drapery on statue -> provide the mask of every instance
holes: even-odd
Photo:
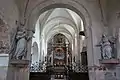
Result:
[[[14,32],[14,36],[13,34],[11,40],[12,45],[11,43],[11,49],[9,53],[10,53],[10,58],[12,59],[16,59],[14,60],[18,59],[16,60],[21,60],[26,57],[27,49],[26,50],[27,46],[27,41],[33,38],[31,37],[33,36],[27,36],[27,30],[22,26],[18,27],[17,28],[17,29],[15,33]]]
[[[16,44],[17,44],[16,48],[15,53],[13,56],[14,59],[23,59],[21,58],[25,57],[26,53],[26,44],[27,46],[26,42],[27,44],[26,36],[27,38],[26,31],[23,27],[22,29],[19,28],[15,38],[16,38],[17,42]]]
[[[22,27],[17,27],[17,29],[14,35],[12,35],[12,41],[10,53],[10,58],[13,59],[20,59],[18,60],[24,59],[22,58],[26,56],[26,53],[27,49],[26,51],[27,41],[26,39],[27,35],[26,30]]]
[[[113,52],[112,49],[113,51],[112,47],[111,42],[106,35],[103,34],[100,42],[99,45],[96,46],[100,46],[101,50],[101,55],[103,59],[111,59],[112,57]]]

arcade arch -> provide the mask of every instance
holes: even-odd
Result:
[[[81,18],[83,21],[84,28],[85,32],[85,34],[87,37],[87,41],[89,41],[89,43],[87,45],[87,52],[88,52],[90,53],[86,56],[88,56],[88,63],[90,66],[93,65],[94,61],[95,60],[91,61],[91,58],[93,57],[89,56],[89,55],[93,55],[93,51],[92,36],[92,32],[91,28],[92,24],[91,23],[91,19],[89,14],[86,8],[81,4],[80,3],[73,0],[74,1],[69,0],[71,1],[62,1],[64,2],[55,1],[53,5],[53,3],[49,3],[49,1],[46,1],[40,4],[35,7],[34,8],[30,14],[28,12],[27,16],[29,16],[29,17],[28,21],[27,26],[30,26],[26,28],[33,29],[34,29],[34,26],[36,21],[39,17],[40,14],[44,12],[46,13],[48,13],[44,11],[51,10],[48,14],[45,15],[44,13],[44,15],[45,17],[46,15],[45,19],[48,19],[46,17],[47,17],[50,15],[54,9],[55,8],[65,8],[70,9],[77,13]],[[28,44],[29,46],[31,42],[28,42]],[[79,34],[79,31],[77,31],[77,34]],[[30,59],[30,57],[28,54],[28,58]],[[28,46],[29,51],[27,52],[30,52],[30,50]],[[40,25],[42,24],[43,25],[41,22]],[[40,21],[42,21],[41,19]],[[72,42],[74,42],[73,40]],[[74,44],[73,46],[75,46]]]
[[[81,63],[81,59],[80,54],[82,50],[83,47],[87,47],[83,45],[85,38],[82,37],[84,36],[79,35],[79,32],[82,31],[84,32],[84,27],[82,18],[79,16],[74,12],[73,11],[66,8],[53,8],[55,9],[51,9],[41,14],[38,19],[36,23],[36,27],[40,27],[34,30],[38,30],[37,31],[38,31],[39,43],[40,48],[38,49],[40,50],[39,54],[39,58],[41,62],[39,63],[44,63],[46,61],[46,57],[48,53],[47,51],[48,47],[48,43],[53,37],[54,36],[61,33],[62,34],[68,39],[70,43],[68,44],[70,44],[69,48],[70,48],[68,52],[72,51],[71,52],[72,56],[72,60],[71,64],[72,62],[74,63],[75,61],[75,64]],[[49,14],[49,15],[47,19],[45,15],[47,15]],[[44,20],[43,16],[44,18],[45,16],[46,20]],[[33,37],[38,37],[36,36],[35,36]],[[36,31],[35,31],[35,32],[36,35]],[[42,27],[41,25],[42,23]],[[43,21],[45,22],[42,22]]]

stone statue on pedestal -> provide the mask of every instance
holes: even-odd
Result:
[[[26,56],[26,53],[27,49],[26,51],[27,41],[27,32],[24,28],[24,27],[19,26],[19,28],[18,26],[15,32],[14,30],[14,35],[13,33],[11,41],[12,45],[11,43],[10,57],[12,59],[17,59],[19,60],[24,59],[22,58]]]
[[[113,51],[112,47],[111,42],[106,35],[103,34],[100,42],[98,46],[100,46],[101,50],[101,55],[103,59],[111,59],[112,57],[113,52],[112,49]]]
[[[18,59],[16,60],[21,60],[26,57],[27,49],[27,41],[33,38],[31,37],[33,36],[27,36],[27,30],[23,27],[25,26],[20,25],[22,26],[18,26],[16,32],[14,32],[14,35],[13,33],[11,41],[12,45],[11,43],[10,57],[12,59],[16,59],[14,60]]]
[[[19,28],[16,35],[15,40],[16,38],[16,46],[17,44],[15,52],[13,56],[13,59],[23,59],[21,58],[25,57],[26,53],[26,44],[27,46],[26,42],[27,44],[26,36],[27,38],[26,34],[26,30],[23,28],[19,29],[21,28]]]

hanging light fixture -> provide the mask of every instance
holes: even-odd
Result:
[[[85,32],[84,31],[80,31],[79,34],[80,35],[85,36]]]

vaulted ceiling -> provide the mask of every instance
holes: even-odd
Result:
[[[45,36],[44,37],[44,39],[48,41],[49,39],[55,35],[55,34],[60,33],[64,34],[69,40],[72,40],[75,36],[76,33],[76,36],[81,29],[83,31],[84,29],[82,23],[83,23],[80,17],[81,16],[79,16],[74,12],[66,8],[54,8],[56,9],[52,9],[45,12],[41,15],[40,16],[37,22],[38,22],[39,25],[40,23],[41,35]]]

